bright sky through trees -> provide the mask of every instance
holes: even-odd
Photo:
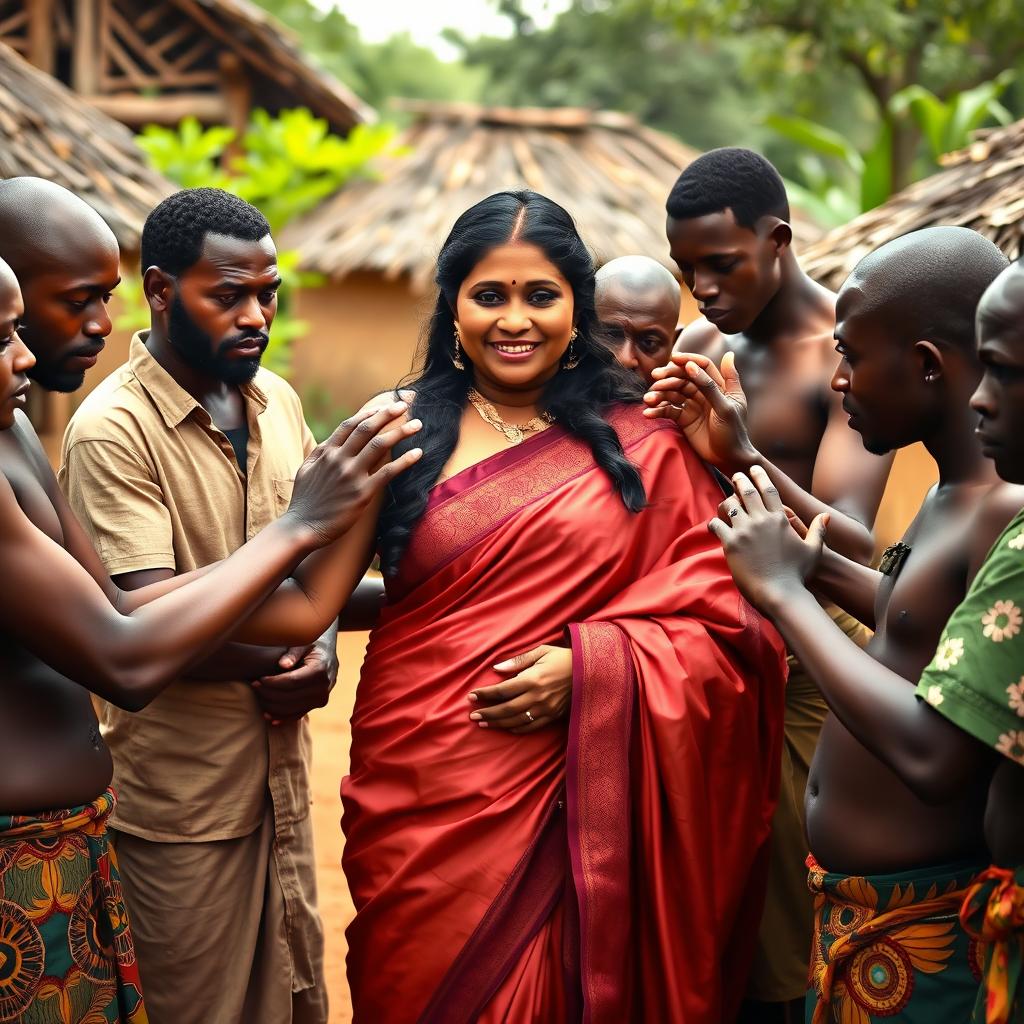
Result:
[[[511,22],[497,13],[497,5],[489,0],[313,0],[316,6],[325,10],[337,6],[358,29],[363,39],[368,42],[381,42],[396,33],[408,32],[414,41],[429,48],[444,60],[455,60],[459,55],[458,50],[441,37],[442,29],[450,27],[471,38],[482,35],[509,36],[512,30]],[[569,6],[569,0],[526,0],[522,7],[541,27],[546,27],[560,11]]]

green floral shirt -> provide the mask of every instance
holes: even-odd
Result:
[[[1017,514],[990,551],[964,599],[948,621],[933,660],[924,671],[916,694],[963,730],[1024,766],[1024,584],[1024,510]]]

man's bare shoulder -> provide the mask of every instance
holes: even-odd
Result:
[[[727,336],[721,333],[716,326],[702,316],[690,324],[681,332],[674,346],[674,352],[692,352],[706,356],[718,364],[727,351],[731,349]]]
[[[0,472],[9,477],[12,473],[22,477],[26,469],[45,486],[53,475],[46,453],[28,416],[22,410],[15,410],[13,425],[0,434]]]
[[[971,528],[969,534],[974,541],[975,549],[972,553],[973,558],[979,562],[985,558],[992,546],[1010,522],[1024,507],[1024,486],[1002,481],[988,488],[977,503],[971,519]]]

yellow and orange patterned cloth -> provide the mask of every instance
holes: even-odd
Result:
[[[1024,964],[1024,867],[1015,871],[993,866],[981,874],[967,893],[961,912],[961,922],[968,933],[985,943],[988,951],[984,967],[984,983],[971,1019],[974,1024],[1018,1024],[1024,1020],[1024,987],[1021,983]]]
[[[147,1024],[133,942],[114,855],[108,843],[107,822],[116,802],[109,790],[90,804],[67,810],[48,811],[35,815],[0,815],[0,1022],[43,1024]]]
[[[902,1024],[938,1024],[968,1021],[978,993],[982,969],[983,948],[962,929],[958,915],[968,887],[984,865],[964,863],[890,875],[854,876],[825,872],[810,855],[808,884],[815,898],[815,926],[810,965],[807,1020],[816,1024],[881,1024],[896,1016]]]

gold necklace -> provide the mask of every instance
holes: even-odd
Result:
[[[554,422],[554,417],[548,413],[542,413],[523,424],[512,424],[503,420],[494,405],[489,402],[477,391],[471,388],[468,393],[468,399],[484,421],[505,436],[507,440],[513,444],[517,444],[523,441],[527,435],[533,434],[544,430]]]

